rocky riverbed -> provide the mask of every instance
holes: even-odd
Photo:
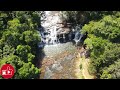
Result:
[[[75,75],[75,61],[77,57],[78,53],[76,48],[73,44],[72,46],[72,43],[68,42],[69,43],[61,44],[60,44],[56,46],[52,46],[48,47],[50,46],[45,47],[44,52],[45,52],[45,56],[41,63],[41,73],[40,78],[43,79],[76,79],[77,77]]]

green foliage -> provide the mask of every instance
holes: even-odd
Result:
[[[34,29],[33,31],[31,30],[27,31],[24,31],[22,35],[22,40],[26,41],[24,42],[26,43],[30,45],[30,44],[34,45],[36,44],[38,43],[35,43],[40,41],[40,37],[39,37],[37,32],[34,32]]]
[[[83,30],[83,32],[88,32],[89,34],[93,34],[98,37],[102,37],[104,39],[110,40],[110,41],[115,43],[120,41],[119,36],[120,38],[120,29],[119,31],[120,25],[119,27],[120,18],[116,18],[115,16],[109,15],[108,16],[104,16],[104,18],[99,21],[95,22],[96,21],[91,21],[88,25],[84,24],[86,25],[82,28]]]
[[[114,78],[118,78],[120,77],[119,70],[119,65],[115,62],[119,62],[120,54],[120,24],[120,12],[109,12],[107,16],[106,13],[102,15],[102,18],[97,21],[90,21],[89,24],[85,24],[82,29],[83,30],[82,33],[87,32],[88,32],[88,38],[83,42],[87,45],[87,49],[91,50],[90,51],[91,64],[90,64],[89,68],[89,72],[97,76],[97,78],[106,79]]]
[[[111,74],[108,73],[108,71],[104,70],[100,78],[103,79],[111,79]]]
[[[0,66],[1,66],[6,63],[9,63],[13,65],[16,71],[15,76],[12,78],[14,79],[16,79],[21,78],[19,79],[25,78],[23,79],[39,78],[37,77],[40,71],[33,63],[34,59],[35,60],[37,52],[37,44],[39,43],[40,39],[39,34],[37,30],[37,29],[40,25],[40,18],[41,12],[35,11],[0,11],[0,27],[1,25],[0,32]]]
[[[24,63],[22,67],[18,70],[18,78],[23,79],[27,79],[25,78],[29,79],[33,79],[38,77],[37,76],[39,75],[40,70],[39,70],[30,62],[26,63]]]
[[[26,54],[30,53],[31,49],[31,47],[27,45],[18,45],[16,50],[16,54],[20,57],[21,57],[21,59],[25,61],[26,63],[27,61],[27,57],[28,55]]]
[[[104,69],[102,75],[101,73],[101,78],[104,78],[102,79],[107,78],[110,79],[108,78],[113,79],[120,79],[120,59],[119,59],[116,61],[108,67]]]
[[[34,59],[35,57],[36,56],[30,53],[28,53],[27,58],[28,58],[28,62],[32,62]]]

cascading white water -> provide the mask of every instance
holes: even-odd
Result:
[[[57,35],[56,26],[54,26],[53,29],[50,29],[50,35],[49,39],[50,37],[50,42],[48,43],[56,44],[57,42]]]
[[[66,39],[65,34],[62,35],[63,32],[66,32],[62,29],[64,28],[61,28],[60,24],[57,24],[61,22],[62,22],[60,16],[59,17],[59,12],[53,11],[45,11],[45,18],[42,20],[41,25],[43,27],[40,31],[41,37],[41,41],[43,42],[40,42],[39,47],[43,47],[45,45],[53,45],[57,44],[62,41],[63,42],[67,41],[64,39]],[[71,29],[72,32],[71,33],[67,32],[69,33],[68,38],[69,36],[68,40],[72,40],[76,42],[74,43],[78,43],[82,40],[80,39],[84,36],[81,34],[80,33],[81,27],[82,26],[78,25],[74,28],[76,29]],[[58,39],[58,34],[60,34],[61,32],[61,35]],[[74,37],[71,36],[73,35]]]
[[[57,23],[60,22],[60,18],[58,14],[59,13],[55,13],[54,15],[54,11],[45,11],[45,16],[47,17],[43,20],[45,21],[41,23],[42,27],[44,27],[44,31],[43,29],[40,33],[41,33],[42,40],[46,45],[49,44],[57,44],[58,43],[57,34],[57,30],[58,26],[57,28]],[[45,35],[46,32],[47,35]]]

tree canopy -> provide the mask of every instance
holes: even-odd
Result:
[[[85,41],[84,43],[87,44],[87,49],[91,50],[90,51],[91,65],[90,63],[89,72],[92,74],[96,75],[98,79],[99,78],[106,79],[119,78],[120,76],[119,71],[120,53],[120,20],[120,12],[113,12],[112,14],[104,15],[103,15],[101,19],[96,21],[97,20],[92,20],[87,24],[84,25],[82,29],[82,32],[88,32],[88,37]]]
[[[23,79],[38,78],[39,72],[40,74],[40,69],[36,67],[33,63],[33,61],[36,57],[37,53],[37,46],[40,41],[40,37],[37,29],[40,25],[40,17],[41,19],[40,13],[42,12],[34,11],[0,11],[0,46],[0,68],[3,64],[8,63],[12,65],[13,65],[16,71],[14,76],[13,79]]]

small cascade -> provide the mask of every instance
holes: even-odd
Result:
[[[50,30],[50,41],[47,43],[53,44],[57,44],[58,43],[57,39],[57,35],[56,26],[54,26],[53,29]]]
[[[75,36],[73,40],[75,41],[76,45],[79,45],[77,44],[82,42],[82,37],[83,39],[84,34],[81,33],[81,29],[82,31],[81,26],[82,25],[77,25],[75,28],[75,33],[74,31]]]

